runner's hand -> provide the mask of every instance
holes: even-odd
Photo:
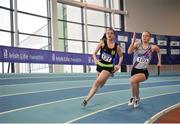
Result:
[[[120,68],[120,66],[119,65],[115,65],[114,70],[114,72],[118,71]]]
[[[94,62],[96,65],[100,62],[99,61],[98,59],[95,59]]]
[[[161,66],[162,66],[160,62],[159,64],[158,62],[157,67],[161,68]]]
[[[134,44],[136,41],[137,43],[136,35],[136,31],[135,33],[134,31],[133,36],[131,43]]]

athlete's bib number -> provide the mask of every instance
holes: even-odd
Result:
[[[149,60],[145,58],[139,57],[137,58],[137,62],[142,63],[148,63]]]
[[[106,62],[111,62],[112,60],[112,56],[106,53],[103,53],[102,56],[102,60],[104,60]]]

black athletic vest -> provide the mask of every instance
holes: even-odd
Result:
[[[108,48],[107,41],[108,40],[103,40],[104,42],[104,46],[105,47],[101,48],[100,52],[100,56],[99,59],[101,63],[106,64],[113,64],[113,62],[115,55],[117,52],[117,45],[119,44],[115,43],[114,48],[110,49],[112,48]]]

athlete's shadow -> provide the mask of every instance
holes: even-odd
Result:
[[[103,109],[103,105],[105,109],[106,107],[115,105],[117,102],[112,100],[111,100],[107,102],[106,102],[99,100],[95,100],[91,101],[91,102],[87,104],[87,106],[81,108],[84,110],[88,111],[92,111],[96,110]]]
[[[94,103],[92,104],[88,104],[88,105],[84,107],[82,105],[82,110],[85,112],[93,112],[99,110],[100,110],[102,105],[98,103]]]
[[[132,106],[127,106],[126,104],[126,107],[121,107],[120,111],[124,112],[125,113],[129,113],[132,114],[130,113],[134,114],[133,113],[137,114],[138,113],[143,114],[149,116],[147,115],[152,115],[152,111],[155,106],[152,104],[140,103],[140,106],[136,108],[135,108]]]

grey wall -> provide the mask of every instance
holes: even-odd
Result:
[[[176,35],[180,36],[180,0],[124,0],[124,9],[128,11],[128,15],[125,18],[125,30],[128,31],[143,32],[141,31],[147,30],[151,32],[151,33],[167,35]]]

